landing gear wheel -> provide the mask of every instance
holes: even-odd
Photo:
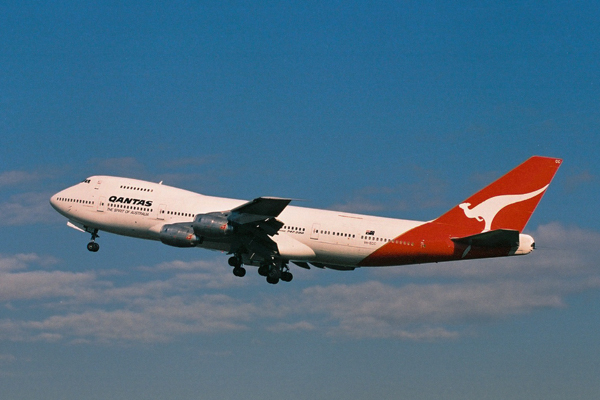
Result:
[[[293,279],[293,275],[289,272],[286,271],[281,273],[281,277],[280,279],[285,282],[289,282]]]
[[[99,245],[98,243],[92,241],[87,244],[87,249],[91,252],[96,252],[98,251],[100,246]]]
[[[258,268],[258,274],[262,276],[267,277],[269,272],[269,266],[267,265],[263,265]]]
[[[277,284],[279,282],[279,278],[274,278],[270,276],[266,276],[268,277],[266,279],[268,283],[273,284]]]
[[[240,267],[241,267],[242,263],[239,257],[231,256],[228,260],[229,265],[235,268]]]
[[[273,280],[277,279],[278,280],[280,279],[282,272],[280,269],[275,266],[272,266],[268,273],[267,277],[272,279]]]
[[[91,233],[91,240],[87,245],[87,249],[91,252],[96,252],[98,251],[100,246],[95,241],[95,239],[99,237],[98,233],[98,229],[95,229],[91,230],[90,228],[86,227],[86,231],[90,233]]]
[[[242,277],[245,276],[246,272],[246,269],[240,266],[233,268],[233,274],[238,277]]]

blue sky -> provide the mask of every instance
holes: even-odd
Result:
[[[5,399],[63,399],[304,398],[532,399],[597,398],[600,348],[600,219],[598,215],[600,124],[600,38],[597,27],[600,9],[595,2],[327,2],[175,2],[64,2],[53,4],[42,2],[6,2],[0,5],[0,311],[0,391]],[[294,270],[294,282],[271,286],[251,270],[243,280],[232,275],[224,255],[196,249],[176,249],[157,243],[101,234],[99,254],[86,251],[87,236],[69,228],[47,203],[50,195],[92,174],[112,174],[158,181],[207,194],[249,199],[264,194],[305,200],[300,205],[422,220],[432,219],[534,154],[564,158],[564,163],[525,230],[536,238],[537,252],[522,258],[345,271]]]

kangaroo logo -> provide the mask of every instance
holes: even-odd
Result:
[[[501,195],[489,198],[476,206],[470,209],[471,204],[467,202],[459,204],[459,207],[462,208],[467,217],[479,221],[485,221],[485,226],[482,232],[490,231],[493,220],[499,211],[510,205],[530,199],[545,191],[549,185],[546,185],[540,189],[526,194],[510,195]]]

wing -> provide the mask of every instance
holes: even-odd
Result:
[[[227,220],[237,226],[251,226],[256,224],[270,236],[274,235],[284,225],[276,218],[291,201],[291,199],[268,197],[260,197],[231,210]]]
[[[246,253],[250,261],[259,260],[271,260],[279,255],[277,245],[271,237],[276,234],[284,224],[275,218],[288,206],[292,199],[269,197],[260,197],[231,210],[228,213],[227,221],[237,230],[231,248],[230,253],[241,254]]]

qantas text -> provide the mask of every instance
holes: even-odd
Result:
[[[152,201],[137,199],[128,198],[113,196],[109,197],[109,202],[128,204],[136,205],[146,207],[151,207],[152,205]]]

